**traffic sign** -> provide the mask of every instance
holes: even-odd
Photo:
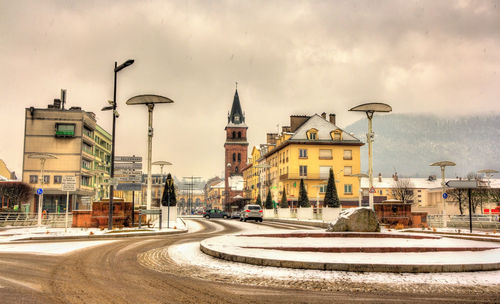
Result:
[[[442,197],[443,195],[443,199],[447,199],[448,198],[448,194],[447,193],[443,193]]]
[[[123,182],[141,182],[142,180],[142,176],[140,175],[126,175],[122,176],[116,176],[117,180]]]
[[[38,195],[39,195],[43,194],[43,189],[42,188],[38,188],[36,192]]]
[[[372,186],[369,191],[369,193],[375,193],[376,192],[374,187]]]
[[[446,186],[451,188],[468,189],[474,189],[479,187],[478,182],[475,180],[449,180],[451,181],[446,182]]]
[[[142,185],[138,183],[120,183],[119,185],[118,183],[116,190],[123,191],[141,191],[142,189]]]
[[[123,169],[127,170],[136,169],[142,169],[142,163],[115,163],[114,165],[114,169],[117,170]]]
[[[115,156],[114,162],[142,162],[142,157],[140,156]]]
[[[65,192],[71,192],[76,191],[76,176],[72,176],[66,175],[62,177],[62,186],[61,190]]]

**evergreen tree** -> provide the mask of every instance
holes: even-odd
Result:
[[[333,170],[331,168],[330,171],[326,192],[324,202],[324,206],[326,206],[334,208],[338,208],[340,207],[340,203],[336,187]]]
[[[288,204],[286,192],[285,188],[283,188],[283,192],[280,205],[281,208],[288,208]]]
[[[175,187],[174,182],[170,173],[168,173],[166,181],[164,191],[163,193],[161,202],[162,206],[176,206],[176,200]]]
[[[262,203],[260,193],[259,193],[256,200],[256,204],[262,207]]]
[[[271,209],[273,208],[273,204],[272,200],[271,193],[270,189],[268,189],[268,192],[265,203],[265,208],[267,209]]]
[[[310,207],[310,205],[304,183],[303,179],[301,179],[300,184],[299,195],[298,202],[298,206],[301,207]]]

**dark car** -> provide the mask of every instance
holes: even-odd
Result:
[[[205,219],[216,218],[223,218],[225,219],[229,218],[229,215],[225,212],[221,210],[217,209],[209,209],[204,212],[203,213],[203,217],[207,218]]]

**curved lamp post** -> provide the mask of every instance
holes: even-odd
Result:
[[[141,95],[135,96],[129,99],[126,103],[128,105],[146,105],[148,109],[149,116],[148,123],[148,153],[147,168],[148,172],[147,185],[147,210],[151,209],[151,203],[152,199],[151,195],[152,189],[152,181],[151,170],[152,164],[151,160],[152,156],[153,121],[153,112],[155,104],[170,103],[174,103],[174,101],[169,98],[157,95],[145,94],[147,95]]]
[[[28,155],[28,158],[36,159],[40,159],[41,171],[41,186],[42,192],[39,196],[38,211],[38,217],[37,226],[40,227],[41,225],[42,219],[43,197],[44,175],[44,171],[45,163],[47,159],[57,159],[56,155],[44,153],[33,153]]]
[[[115,60],[114,75],[114,86],[113,101],[108,101],[112,106],[102,107],[101,111],[113,110],[112,136],[111,167],[110,177],[112,181],[114,177],[114,166],[115,146],[116,120],[119,116],[117,109],[116,97],[117,85],[117,73],[123,69],[133,64],[134,60],[130,59],[118,66]],[[113,204],[114,186],[112,183],[110,186],[109,205],[108,226],[108,230],[112,230],[112,224]]]
[[[367,135],[369,163],[368,173],[369,177],[369,206],[372,210],[374,208],[373,203],[373,195],[372,191],[373,185],[373,147],[374,134],[372,128],[372,119],[375,112],[391,112],[392,108],[388,104],[382,103],[365,103],[352,108],[349,111],[365,112],[368,119],[368,131]]]
[[[442,190],[441,197],[443,210],[442,211],[443,221],[443,225],[445,229],[447,226],[446,209],[445,200],[443,196],[445,192],[445,167],[449,166],[453,166],[457,165],[453,162],[449,161],[439,161],[441,162],[436,162],[430,165],[431,166],[437,166],[441,168],[442,182],[441,181]]]

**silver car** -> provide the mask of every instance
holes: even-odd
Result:
[[[262,222],[263,220],[263,211],[260,205],[245,205],[240,214],[240,221],[255,220],[256,222],[258,221]]]

